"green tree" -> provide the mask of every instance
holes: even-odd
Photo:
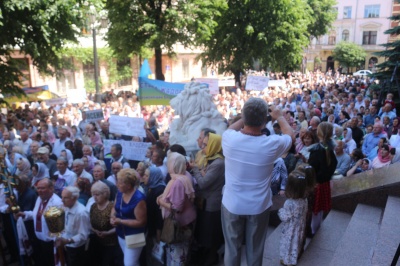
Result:
[[[386,80],[390,80],[397,64],[400,64],[400,40],[399,38],[395,38],[397,39],[381,45],[386,49],[375,53],[377,56],[386,58],[385,62],[376,65],[377,72],[373,74],[373,77],[383,81]],[[385,31],[385,34],[388,34],[394,37],[399,36],[400,32],[400,27],[398,22],[400,19],[400,15],[396,15],[389,18],[391,20],[397,22],[394,27]],[[397,69],[396,77],[398,77],[400,70],[400,65]]]
[[[79,4],[80,0],[25,0],[21,1],[15,0],[0,0],[0,74],[0,88],[3,93],[17,96],[23,94],[23,92],[18,84],[22,75],[18,67],[18,62],[11,57],[12,53],[16,50],[23,54],[32,58],[34,65],[38,68],[41,73],[49,74],[53,74],[61,61],[58,51],[69,41],[75,41],[83,22],[81,13],[82,8]]]
[[[301,63],[304,49],[309,43],[311,35],[323,35],[333,19],[328,15],[326,20],[322,20],[323,14],[334,13],[334,9],[328,5],[331,1],[325,0],[323,8],[317,5],[318,1],[310,0],[314,7],[318,7],[314,12],[307,1],[301,0],[286,0],[278,1],[250,0],[246,1],[228,0],[228,8],[224,10],[221,16],[216,18],[217,26],[212,38],[205,42],[205,51],[200,57],[206,65],[217,66],[220,71],[234,73],[236,82],[240,82],[240,75],[244,70],[252,67],[254,60],[258,60],[266,67],[270,67],[276,71],[284,71],[297,69]]]
[[[134,53],[140,53],[147,48],[154,49],[155,57],[156,75],[156,79],[165,80],[162,70],[162,49],[166,49],[169,53],[173,53],[173,46],[178,43],[187,47],[199,45],[202,40],[207,40],[211,35],[216,24],[214,19],[219,13],[219,8],[224,5],[224,0],[180,0],[176,1],[168,0],[134,0],[130,1],[112,0],[107,0],[106,5],[109,19],[111,23],[107,35],[108,42],[110,46],[119,56],[124,57]]]
[[[336,0],[307,0],[308,4],[312,10],[312,14],[310,23],[308,26],[308,31],[311,36],[318,37],[323,35],[327,33],[332,23],[336,18],[337,14],[336,10],[332,8],[336,4]]]
[[[360,66],[360,65],[365,63],[366,52],[365,51],[362,47],[354,43],[346,42],[345,43],[344,41],[337,44],[333,52],[333,56],[336,62],[337,60],[341,66],[344,67],[350,68]]]

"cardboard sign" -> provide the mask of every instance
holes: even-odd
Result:
[[[146,137],[146,132],[144,128],[145,122],[143,118],[139,118],[127,117],[112,115],[109,120],[110,124],[110,132],[113,133],[130,136]]]
[[[112,145],[117,144],[121,144],[122,148],[122,153],[125,158],[131,160],[142,161],[146,159],[145,155],[146,155],[147,150],[151,145],[151,143],[145,142],[139,142],[120,140],[104,140],[103,145],[104,143],[104,155],[105,155],[111,152],[111,149]]]
[[[103,111],[102,109],[98,109],[96,110],[86,111],[85,114],[86,114],[86,118],[87,122],[92,122],[102,120],[104,119]]]
[[[246,81],[246,85],[245,89],[248,90],[254,90],[261,91],[268,87],[269,78],[265,76],[248,76]]]
[[[216,78],[196,78],[196,82],[203,83],[207,84],[210,92],[210,94],[214,95],[219,94],[219,80]]]

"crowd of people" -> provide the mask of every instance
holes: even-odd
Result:
[[[373,80],[329,72],[325,73],[318,72],[268,73],[270,79],[286,79],[286,86],[271,87],[261,91],[247,91],[243,88],[223,89],[212,98],[218,110],[224,118],[228,129],[220,136],[211,128],[202,129],[197,139],[199,151],[193,158],[180,144],[170,145],[168,129],[175,112],[168,106],[140,106],[137,95],[131,92],[107,93],[100,104],[89,101],[83,103],[47,106],[45,102],[14,106],[1,116],[0,138],[5,151],[3,170],[15,176],[15,201],[8,196],[13,193],[4,184],[0,184],[0,211],[11,262],[19,259],[21,249],[32,250],[22,257],[26,262],[44,266],[55,265],[64,258],[68,265],[214,265],[221,259],[218,252],[224,244],[224,265],[241,265],[241,243],[245,241],[248,265],[261,265],[269,214],[273,195],[287,196],[287,201],[278,214],[285,226],[280,248],[282,264],[295,266],[303,248],[305,236],[315,234],[331,205],[330,180],[382,167],[400,161],[400,130],[393,94],[387,93],[383,101],[379,103],[379,93],[372,89]],[[111,115],[142,117],[146,122],[146,138],[111,133],[109,119]],[[133,161],[124,157],[124,147],[119,143],[112,145],[110,154],[104,155],[104,140],[116,140],[152,142],[144,161]],[[44,213],[51,206],[63,206],[65,213],[65,229],[59,238],[50,236]],[[167,241],[163,229],[166,219],[174,219],[182,236],[172,241]],[[85,111],[103,109],[104,120],[88,123]],[[27,241],[20,242],[14,229],[16,221],[24,221]],[[145,244],[131,239],[145,233]],[[9,213],[17,205],[21,208],[19,212]]]

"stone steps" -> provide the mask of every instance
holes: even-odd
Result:
[[[380,230],[376,246],[373,254],[372,261],[371,265],[391,265],[394,256],[398,246],[400,242],[400,198],[394,197],[389,196],[386,205],[380,228]],[[396,265],[400,265],[399,261]]]
[[[298,262],[297,266],[322,265],[326,265],[330,262],[333,257],[339,243],[346,230],[351,219],[351,215],[347,213],[332,210],[327,217],[322,223],[320,228],[313,238],[301,257]]]
[[[382,213],[382,209],[365,205],[359,204],[353,214],[350,222],[336,249],[336,250],[330,264],[332,266],[342,265],[365,266],[371,265],[372,255],[378,238]]]

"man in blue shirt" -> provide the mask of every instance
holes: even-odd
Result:
[[[365,126],[372,125],[375,123],[375,119],[377,116],[377,107],[374,105],[373,104],[370,108],[370,114],[365,116],[364,116],[363,120],[364,120],[363,122]]]
[[[363,143],[362,148],[362,153],[363,151],[364,155],[368,155],[372,149],[376,147],[378,145],[380,138],[385,137],[387,137],[387,135],[381,131],[383,131],[383,124],[380,122],[376,122],[373,127],[373,131],[367,135],[366,136]]]

